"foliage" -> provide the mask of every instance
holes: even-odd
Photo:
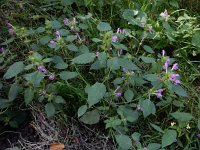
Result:
[[[44,105],[44,110],[50,119],[60,113],[65,113],[68,115],[75,111],[79,119],[86,124],[95,124],[101,121],[105,123],[105,127],[116,141],[118,145],[119,149],[151,149],[153,150],[168,147],[172,149],[181,148],[198,147],[199,142],[196,139],[196,133],[190,133],[190,127],[197,133],[199,126],[199,114],[190,113],[188,109],[186,100],[190,96],[185,89],[185,85],[181,77],[181,69],[178,65],[178,61],[180,57],[187,57],[189,60],[191,55],[199,55],[200,50],[199,43],[199,29],[196,17],[192,17],[184,11],[184,12],[179,11],[157,10],[157,6],[162,5],[167,2],[155,2],[151,5],[143,1],[131,2],[127,0],[104,1],[86,0],[82,1],[76,0],[64,0],[59,3],[60,7],[64,7],[63,13],[69,8],[73,9],[74,4],[78,9],[75,16],[71,15],[45,19],[44,23],[39,26],[31,27],[12,26],[12,29],[16,32],[16,36],[2,43],[1,45],[8,45],[14,41],[20,39],[28,48],[32,51],[25,52],[26,57],[21,60],[15,62],[9,66],[3,76],[3,81],[11,81],[8,92],[1,98],[0,107],[3,110],[16,104],[16,100],[22,96],[26,106],[36,103],[40,103]],[[166,7],[172,6],[177,9],[178,5],[175,0],[170,0]],[[10,50],[6,49],[1,51],[2,63]],[[48,1],[47,4],[54,4],[54,2]],[[6,88],[3,84],[1,88]],[[170,55],[177,58],[171,58]],[[86,13],[85,9],[90,12]]]

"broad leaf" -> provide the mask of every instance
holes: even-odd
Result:
[[[146,63],[155,63],[155,59],[151,57],[146,57],[142,56],[141,59]]]
[[[188,96],[185,90],[179,85],[174,85],[173,87],[173,91],[178,95],[183,97],[187,97]]]
[[[156,110],[154,103],[147,99],[147,100],[142,101],[141,105],[143,113],[143,114],[145,118],[151,114],[155,114]]]
[[[159,150],[161,148],[161,144],[155,143],[150,143],[149,145],[148,143],[147,150]]]
[[[134,93],[129,89],[127,90],[126,90],[124,94],[124,98],[128,101],[131,101],[133,99],[134,95]]]
[[[150,124],[153,128],[159,132],[164,133],[164,131],[158,126],[154,124],[150,123]]]
[[[86,113],[82,116],[80,120],[86,124],[95,124],[99,122],[100,118],[100,116],[99,111],[95,109],[95,110],[90,111]]]
[[[171,113],[171,116],[178,120],[178,121],[185,122],[189,121],[194,118],[193,117],[190,113],[181,112],[173,112],[175,113]]]
[[[55,108],[53,104],[51,103],[47,103],[45,106],[45,111],[47,115],[48,118],[52,117],[55,113]]]
[[[83,54],[82,54],[78,56],[73,59],[72,60],[73,63],[78,64],[85,64],[93,62],[96,56],[94,53],[85,53]]]
[[[8,94],[8,97],[9,101],[12,101],[16,99],[20,89],[19,85],[17,83],[13,83],[15,84],[12,84]]]
[[[97,26],[97,29],[100,31],[107,31],[111,30],[111,26],[109,24],[104,22],[100,22]]]
[[[131,60],[125,59],[120,59],[119,63],[121,67],[125,68],[129,70],[140,70]]]
[[[9,79],[16,76],[23,71],[25,66],[22,61],[18,62],[17,62],[10,66],[6,73],[4,74],[4,78],[7,79]]]
[[[78,73],[76,72],[72,72],[64,71],[59,74],[59,75],[61,79],[66,81],[70,79],[76,78],[78,75]]]
[[[25,104],[27,105],[32,101],[34,97],[34,93],[32,89],[31,88],[27,88],[24,92],[24,96]]]
[[[78,110],[78,117],[80,117],[85,114],[85,113],[87,110],[87,105],[82,105]]]
[[[175,142],[175,141],[177,137],[177,132],[174,130],[166,130],[163,136],[162,137],[162,148],[163,148],[170,145]]]
[[[116,141],[120,147],[120,148],[124,148],[122,149],[127,150],[131,148],[132,146],[132,140],[126,135],[120,134],[122,135],[117,135],[115,136],[116,140]]]
[[[97,82],[88,89],[88,97],[87,101],[89,105],[89,107],[90,107],[99,102],[104,96],[106,92],[106,87],[103,83],[99,83]]]
[[[112,70],[116,70],[120,69],[119,60],[117,57],[113,57],[113,58],[108,59],[107,64],[108,68],[110,68]]]
[[[146,52],[150,53],[154,53],[153,49],[149,46],[145,45],[143,47]]]

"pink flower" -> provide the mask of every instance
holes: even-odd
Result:
[[[156,91],[156,94],[157,98],[161,98],[163,96],[162,92],[165,90],[162,89],[160,89]]]
[[[163,67],[166,71],[166,73],[169,66],[170,60],[170,59],[168,57]]]
[[[57,38],[60,38],[60,32],[58,31],[55,32]]]
[[[121,97],[122,93],[120,92],[116,92],[118,93],[115,93],[116,98],[117,97]]]
[[[98,57],[100,53],[97,51],[96,53],[96,57]]]
[[[49,80],[53,81],[55,78],[55,77],[52,73],[49,77]]]
[[[69,22],[69,21],[66,17],[63,21],[66,26]]]
[[[118,37],[115,35],[113,35],[112,38],[112,42],[117,42],[118,41]]]
[[[169,12],[165,9],[166,10],[159,15],[165,19],[167,19],[169,17],[168,13]]]
[[[178,70],[178,64],[176,62],[172,67],[171,71],[172,70]]]

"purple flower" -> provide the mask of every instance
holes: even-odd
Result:
[[[179,74],[176,74],[172,73],[169,78],[171,81],[175,81],[177,76],[178,78],[179,76]]]
[[[38,70],[44,73],[45,75],[48,71],[43,67],[45,66],[38,66]]]
[[[76,18],[74,17],[72,20],[72,22],[76,23],[74,22],[76,22]]]
[[[71,26],[71,30],[74,31],[75,31],[75,26]]]
[[[66,26],[69,22],[69,21],[66,17],[63,21]]]
[[[164,51],[166,50],[162,50],[162,56],[164,57],[166,52]]]
[[[168,15],[168,11],[165,9],[166,10],[159,15],[165,19],[168,19],[166,18],[170,15]]]
[[[117,33],[121,34],[122,31],[119,27],[117,30]]]
[[[157,98],[161,98],[163,96],[162,92],[165,90],[162,89],[160,89],[156,91],[156,94]]]
[[[180,84],[180,80],[175,80],[174,83],[176,85]]]
[[[121,87],[119,86],[117,86],[116,90],[114,91],[116,91],[120,90]]]
[[[136,110],[139,112],[143,110],[142,109],[141,106],[137,106]]]
[[[168,57],[163,67],[166,71],[166,73],[169,66],[170,60],[170,59]]]
[[[2,46],[0,49],[0,52],[4,52],[5,50],[4,46],[3,48]]]
[[[53,81],[55,78],[55,77],[52,73],[49,77],[49,80]]]
[[[116,98],[117,97],[121,97],[122,93],[120,92],[116,92],[118,93],[115,93]]]
[[[54,40],[50,40],[50,44],[54,46],[55,46],[56,42]]]
[[[113,35],[112,38],[112,42],[117,42],[118,38],[116,35]]]
[[[97,51],[96,53],[96,57],[98,57],[100,53]]]
[[[57,38],[60,38],[60,32],[58,31],[55,32]]]
[[[112,51],[112,48],[109,48],[110,51]]]
[[[178,64],[176,62],[172,67],[171,71],[172,70],[178,70]]]
[[[14,29],[12,28],[11,27],[8,31],[11,36],[12,36],[16,35],[16,33]]]
[[[136,73],[133,71],[131,71],[130,74],[133,75]]]
[[[198,139],[200,139],[200,133],[198,133],[197,136]]]

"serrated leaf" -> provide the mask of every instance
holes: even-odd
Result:
[[[81,45],[78,50],[82,53],[89,53],[89,48],[87,46],[83,45]]]
[[[78,47],[74,44],[69,44],[68,46],[67,44],[67,48],[71,51],[75,51],[74,52],[78,51]]]
[[[13,65],[12,64],[4,75],[5,80],[6,79],[9,79],[16,76],[23,71],[25,66],[22,61],[18,62],[15,62]]]
[[[77,57],[76,57],[73,59],[72,60],[73,63],[78,64],[85,64],[93,62],[96,56],[94,53],[84,53],[86,54],[82,54]]]
[[[154,53],[153,49],[149,46],[145,45],[143,47],[146,52],[150,53]]]
[[[111,30],[111,26],[109,24],[104,22],[100,22],[97,26],[97,29],[100,31],[107,31]]]
[[[108,68],[110,68],[112,70],[116,70],[120,69],[119,60],[117,57],[113,57],[113,58],[108,59],[107,64]]]
[[[142,101],[141,105],[143,114],[145,118],[151,114],[155,114],[156,110],[154,103],[147,99],[147,100]]]
[[[144,75],[143,78],[149,81],[153,82],[158,80],[158,76],[155,74],[146,74],[148,75]]]
[[[30,102],[31,104],[31,100],[32,101],[34,97],[34,93],[32,89],[31,88],[27,88],[24,92],[24,97],[25,103],[27,106]]]
[[[40,82],[44,79],[44,73],[43,73],[39,71],[35,71],[35,72],[28,74],[27,74],[24,76],[26,80],[33,84],[34,87],[36,87],[40,86]]]
[[[162,137],[162,148],[163,148],[170,145],[175,142],[175,141],[177,137],[177,132],[174,130],[166,130],[163,136]]]
[[[122,135],[117,135],[115,136],[116,140],[116,141],[120,147],[120,148],[124,148],[122,149],[127,150],[131,148],[132,146],[132,141],[127,135],[121,134]]]
[[[139,116],[137,111],[134,111],[132,108],[128,107],[121,105],[123,106],[119,106],[118,110],[117,108],[117,113],[127,120],[127,121],[132,122],[133,122],[137,121]]]
[[[89,107],[90,107],[99,102],[104,96],[106,92],[106,86],[102,83],[100,83],[96,82],[95,84],[91,86],[88,90],[88,97],[87,101],[89,105]]]
[[[59,21],[55,20],[50,22],[52,28],[54,29],[58,29],[62,27],[61,23]]]
[[[91,124],[89,125],[94,124],[95,124],[99,122],[100,118],[99,111],[95,109],[95,110],[90,111],[85,113],[81,118],[80,120],[86,124]]]
[[[140,70],[131,60],[125,59],[120,59],[119,62],[120,66],[129,70]]]
[[[49,43],[50,39],[51,40],[50,36],[43,36],[39,41],[41,45],[45,45],[45,44]]]
[[[173,87],[172,87],[174,92],[178,95],[183,97],[187,97],[188,95],[184,89],[179,85],[173,85]]]
[[[59,75],[61,79],[66,81],[70,79],[76,78],[78,75],[78,73],[76,72],[72,72],[64,71],[59,74]]]
[[[124,94],[124,98],[128,101],[131,101],[133,99],[134,95],[134,93],[129,89],[127,90],[126,90]]]
[[[48,118],[52,117],[55,113],[55,108],[53,104],[51,103],[47,103],[45,106],[45,111],[47,115]]]
[[[171,116],[178,120],[178,121],[185,122],[189,121],[194,118],[193,117],[190,113],[181,112],[176,111],[178,112],[171,113]]]
[[[82,105],[78,110],[78,117],[80,117],[86,113],[87,109],[87,105]]]

